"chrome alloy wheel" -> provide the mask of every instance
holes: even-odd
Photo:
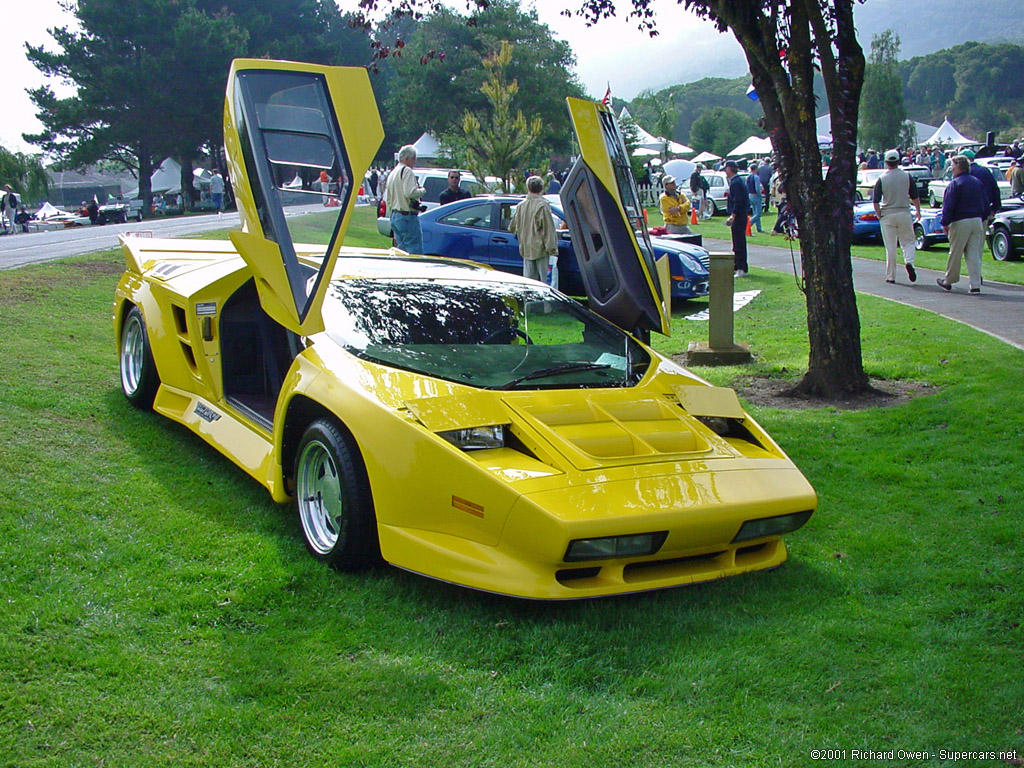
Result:
[[[140,318],[137,314],[131,313],[127,319],[123,330],[120,359],[120,367],[121,381],[124,392],[128,395],[133,395],[138,391],[142,378],[145,361],[145,331]]]
[[[319,555],[328,555],[336,547],[343,532],[345,511],[342,499],[342,483],[335,460],[328,446],[317,439],[305,444],[297,463],[296,496],[300,519],[308,545]]]

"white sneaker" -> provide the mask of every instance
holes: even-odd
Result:
[[[743,270],[736,270],[734,273],[734,278],[739,278],[748,276],[748,272]]]

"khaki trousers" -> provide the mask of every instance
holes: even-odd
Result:
[[[905,264],[914,265],[916,242],[913,227],[913,220],[909,211],[904,212],[894,211],[887,212],[883,211],[880,221],[881,233],[886,252],[886,269],[885,278],[889,281],[895,280],[896,260],[897,245],[902,246]]]
[[[966,261],[970,287],[980,289],[982,280],[981,273],[981,266],[984,241],[984,226],[981,218],[972,218],[952,222],[949,227],[950,252],[943,280],[950,285],[958,283],[961,273],[961,256]]]

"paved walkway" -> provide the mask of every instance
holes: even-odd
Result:
[[[1013,284],[985,281],[980,295],[969,295],[966,271],[950,293],[945,291],[934,282],[943,274],[939,271],[917,268],[918,280],[913,285],[909,282],[900,257],[896,284],[885,284],[885,262],[870,259],[853,258],[855,291],[927,310],[950,318],[982,331],[1024,351],[1024,286]],[[749,266],[793,274],[793,265],[789,248],[750,244],[747,249]],[[704,244],[710,250],[731,251],[731,242],[705,239]],[[800,252],[795,250],[797,269],[800,265]],[[743,290],[743,279],[737,281],[736,290]]]

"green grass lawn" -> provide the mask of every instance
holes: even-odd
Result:
[[[853,759],[851,750],[927,750],[940,766],[939,750],[1013,750],[1024,757],[1024,649],[1022,573],[1024,415],[1019,404],[1024,353],[939,316],[860,295],[865,365],[874,378],[916,381],[920,396],[900,406],[867,411],[752,409],[820,493],[820,511],[789,541],[790,561],[776,571],[656,593],[577,603],[539,604],[479,594],[384,567],[358,575],[333,573],[306,555],[291,508],[274,504],[262,488],[182,426],[130,407],[120,393],[110,318],[112,291],[124,263],[117,253],[0,272],[0,399],[5,417],[0,422],[0,764],[14,766],[203,766],[566,766],[788,766],[809,764],[812,749],[846,749],[847,765],[918,764]],[[699,370],[722,385],[751,374],[795,377],[807,363],[804,303],[790,276],[753,270],[749,285],[763,294],[736,315],[736,335],[757,353],[750,367]],[[656,344],[670,354],[707,335],[707,325],[680,318],[705,302],[679,305],[671,337]],[[356,241],[386,246],[367,215],[352,230]],[[956,765],[1007,765],[999,758]]]

